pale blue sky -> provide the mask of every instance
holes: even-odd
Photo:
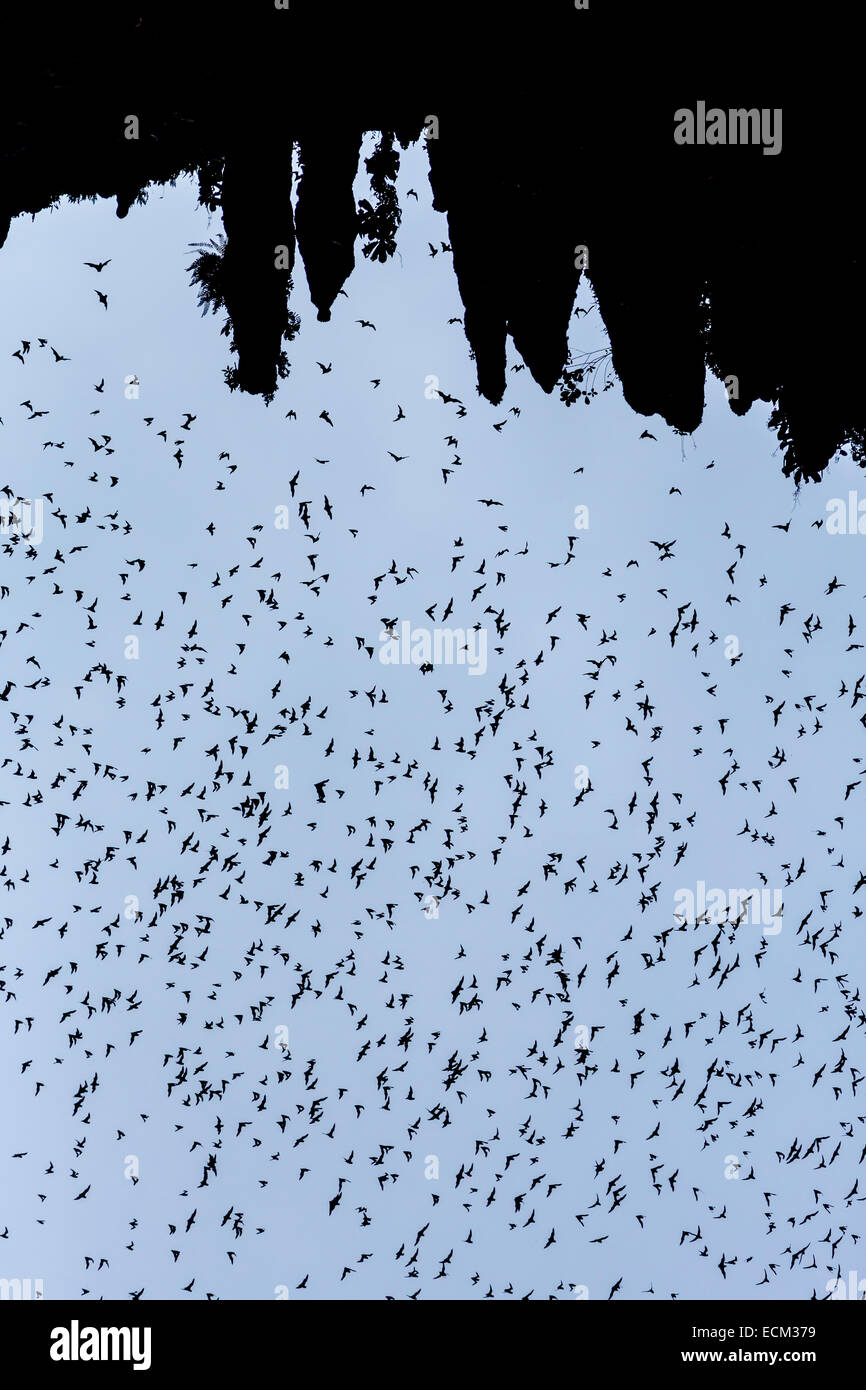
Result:
[[[857,1269],[857,1206],[846,1202],[865,1140],[849,1075],[831,1077],[847,1018],[835,974],[856,992],[863,958],[851,894],[860,871],[857,779],[864,732],[848,695],[864,667],[847,619],[862,623],[861,537],[831,537],[810,524],[859,480],[847,459],[796,499],[766,425],[766,407],[735,420],[718,382],[708,382],[706,422],[691,440],[631,413],[617,388],[570,410],[515,372],[500,408],[477,399],[449,255],[426,252],[448,236],[445,218],[431,210],[423,149],[403,156],[399,256],[383,267],[361,258],[329,325],[316,322],[298,263],[293,304],[303,323],[273,405],[224,389],[227,343],[188,287],[189,246],[220,231],[185,182],[117,221],[110,201],[17,220],[0,257],[5,332],[0,349],[1,482],[23,496],[54,496],[35,558],[18,543],[4,554],[0,675],[17,683],[3,708],[2,839],[9,835],[0,955],[4,1133],[0,1149],[0,1277],[42,1277],[47,1297],[181,1297],[270,1298],[283,1283],[299,1298],[449,1297],[606,1295],[621,1276],[621,1298],[811,1297],[836,1269]],[[693,988],[693,952],[715,933],[671,935],[662,968],[645,969],[681,887],[781,887],[804,855],[808,871],[785,892],[784,930],[767,942],[747,923],[719,950],[739,967],[719,990],[708,944]],[[488,674],[383,666],[368,657],[386,616],[423,624],[453,596],[455,628],[505,607],[506,638],[489,631]],[[162,1058],[183,1043],[214,1087],[239,1072],[222,1099],[183,1106]],[[418,897],[450,831],[457,860],[437,920],[426,920]],[[269,838],[238,813],[245,771],[271,806]],[[246,875],[223,902],[228,873],[191,887],[213,845]],[[501,710],[503,675],[518,701],[469,756],[484,700]],[[182,877],[186,892],[146,934],[158,878]],[[569,1035],[575,1024],[601,1025],[583,1085]],[[278,1085],[279,1056],[258,1046],[281,1023],[290,1027],[291,1078]],[[796,932],[808,911],[827,937],[842,922],[833,962]],[[658,833],[666,844],[646,873],[658,902],[641,913],[638,865]],[[605,343],[596,310],[571,324],[575,350]],[[775,1157],[822,1134],[830,1166]],[[458,1014],[450,991],[476,975],[483,1008]],[[465,419],[424,392],[430,374],[469,408]],[[694,1106],[713,1059],[740,1085],[716,1077],[705,1114]],[[95,1001],[120,988],[123,1010],[86,1017],[85,992]],[[576,504],[589,506],[590,523],[564,568]],[[146,922],[101,931],[138,894]],[[128,678],[120,710],[115,682],[82,679],[97,662]],[[573,993],[564,1006],[549,954],[559,944]],[[310,737],[276,713],[310,699]],[[186,965],[167,960],[174,924],[187,922]],[[588,765],[593,793],[575,808],[573,768]],[[446,1094],[443,1067],[455,1051],[468,1070]],[[75,1090],[97,1070],[100,1084],[73,1119]],[[255,900],[299,913],[268,928]],[[82,744],[129,779],[96,776]],[[235,781],[213,790],[214,744]],[[628,1195],[612,1215],[606,1187],[620,1173]],[[733,668],[721,651],[727,634],[737,635],[744,655]],[[676,1102],[664,1069],[677,1058],[685,1090]],[[220,1176],[197,1190],[206,1156],[216,1151]],[[523,777],[527,795],[509,834],[513,786]],[[245,1214],[241,1238],[219,1224],[230,1207]],[[92,885],[82,866],[119,845]],[[289,1003],[303,971],[320,994]],[[194,619],[205,662],[182,649]],[[757,1180],[724,1178],[732,1153]],[[292,505],[289,533],[273,528],[274,507]],[[667,638],[680,606],[695,633]],[[140,660],[124,660],[126,634],[141,635]],[[348,867],[376,855],[357,890]],[[214,917],[210,935],[193,936],[196,912]],[[289,767],[289,793],[274,789],[275,765]],[[298,1111],[326,1095],[322,1123]],[[139,1158],[138,1185],[123,1177],[128,1154]],[[557,878],[542,875],[550,851],[562,855]],[[229,707],[259,711],[255,733]],[[647,834],[646,810],[658,791],[658,824]],[[59,838],[50,832],[58,810],[73,817]],[[128,374],[140,379],[140,399],[123,398]],[[595,682],[588,662],[616,653]],[[804,639],[807,615],[820,614],[821,632]],[[747,820],[774,844],[738,835]],[[426,1156],[439,1158],[439,1180],[424,1178]],[[278,613],[258,602],[260,588],[276,593]],[[390,1110],[375,1077],[388,1066]],[[677,538],[671,561],[650,543]],[[30,422],[22,398],[51,413]],[[308,499],[312,542],[296,511]],[[73,830],[79,812],[104,830]],[[445,1099],[451,1124],[427,1116]],[[39,335],[72,360],[57,365]],[[112,258],[98,277],[81,262]],[[273,995],[260,1023],[249,1007]],[[301,581],[328,573],[317,595]],[[92,451],[104,431],[115,454]],[[351,1179],[329,1218],[340,1176]],[[416,1265],[405,1265],[427,1220]],[[724,1100],[719,1124],[697,1131]],[[844,1048],[856,1065],[855,1023]],[[82,610],[98,598],[93,632]],[[421,782],[439,777],[435,805]],[[30,339],[24,366],[9,354]],[[263,867],[269,847],[290,855]],[[166,787],[146,803],[146,780]],[[325,807],[313,787],[329,777]]]

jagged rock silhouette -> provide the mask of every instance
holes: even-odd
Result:
[[[728,5],[723,22],[678,0],[664,8],[610,0],[523,7],[508,3],[473,14],[445,0],[410,34],[404,9],[391,2],[368,9],[279,0],[206,15],[198,8],[121,0],[89,7],[86,18],[58,4],[14,15],[6,49],[17,56],[0,98],[0,245],[13,217],[47,208],[59,198],[115,197],[120,217],[154,185],[197,172],[203,202],[224,219],[219,298],[236,363],[225,372],[229,386],[271,398],[288,367],[286,345],[299,329],[290,305],[293,267],[299,255],[319,319],[326,320],[360,253],[384,262],[398,247],[400,212],[394,187],[401,149],[426,139],[435,206],[444,212],[480,393],[497,404],[503,397],[508,336],[542,390],[572,401],[589,397],[582,365],[568,360],[567,332],[581,273],[589,277],[610,342],[610,361],[631,407],[688,433],[701,422],[707,371],[729,382],[730,408],[744,414],[757,399],[770,403],[787,475],[816,479],[839,449],[864,461],[864,414],[859,341],[865,289],[858,231],[844,204],[862,129],[841,6],[824,5],[820,34],[775,3]],[[703,98],[721,107],[782,108],[783,149],[769,158],[760,148],[676,145],[673,113]],[[366,131],[380,136],[366,167],[371,195],[356,206],[353,187]],[[585,267],[575,266],[577,246],[586,246]]]

